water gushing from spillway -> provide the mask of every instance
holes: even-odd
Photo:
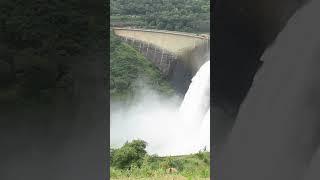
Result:
[[[181,105],[179,109],[179,119],[186,134],[192,134],[194,141],[192,144],[193,147],[187,148],[185,149],[191,149],[188,151],[195,151],[200,149],[204,147],[209,148],[210,146],[210,61],[206,61],[200,68],[196,74],[192,79],[192,81]],[[191,143],[186,143],[187,146]]]
[[[174,155],[180,155],[194,153],[205,148],[208,150],[210,149],[210,61],[206,61],[200,68],[193,78],[188,90],[182,102],[179,98],[166,98],[147,88],[143,89],[139,94],[135,103],[128,107],[116,106],[111,112],[111,146],[121,146],[124,142],[136,139],[142,139],[148,143],[147,150],[150,154],[157,154],[161,156]]]

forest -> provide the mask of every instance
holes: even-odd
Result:
[[[188,32],[201,33],[210,32],[210,0],[110,0],[111,18],[111,26],[130,26],[153,29],[158,29],[175,31]]]

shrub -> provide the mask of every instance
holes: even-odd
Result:
[[[206,157],[205,156],[204,152],[200,151],[197,153],[196,152],[196,157],[201,160],[202,160]]]
[[[145,155],[143,162],[143,166],[141,167],[145,168],[146,167],[151,169],[154,170],[158,169],[160,166],[160,161],[158,156],[156,155]]]
[[[146,150],[145,149],[147,145],[148,144],[144,141],[140,140],[134,140],[131,142],[126,142],[121,148],[112,150],[111,153],[111,165],[117,168],[122,169],[129,169],[133,166],[141,167],[142,163],[143,163],[143,159],[146,154]]]
[[[174,159],[171,157],[166,157],[168,158],[164,158],[166,159],[160,164],[161,168],[166,169],[171,168],[175,168],[180,171],[182,171],[184,168],[184,164],[183,160],[178,159]]]

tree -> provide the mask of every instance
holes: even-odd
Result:
[[[147,153],[145,149],[147,145],[146,141],[140,140],[134,140],[131,142],[126,142],[121,148],[117,149],[112,149],[111,152],[111,166],[122,169],[130,169],[131,166],[135,166],[140,167],[143,163],[144,158]]]
[[[148,28],[153,28],[169,30],[183,31],[198,32],[198,31],[209,32],[209,23],[203,24],[201,28],[198,24],[202,22],[210,22],[210,0],[159,0],[155,1],[145,0],[111,0],[111,16],[127,17],[131,17],[125,20],[121,21],[129,26],[137,25],[141,27]],[[191,26],[190,24],[197,24],[196,26]],[[133,17],[139,17],[137,18],[131,18]],[[118,24],[114,22],[113,24]],[[118,22],[120,26],[121,23]],[[188,26],[187,23],[190,23]]]

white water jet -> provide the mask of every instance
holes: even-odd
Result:
[[[210,60],[201,66],[201,67],[193,78],[188,90],[180,106],[179,105],[179,99],[175,98],[171,99],[165,98],[151,90],[145,89],[140,92],[141,96],[139,96],[135,104],[128,108],[124,108],[120,106],[115,111],[111,111],[111,145],[119,147],[125,142],[135,139],[141,139],[148,142],[147,151],[152,154],[154,153],[161,156],[176,155],[183,155],[197,152],[205,147],[208,151],[210,147]]]
[[[200,144],[201,146],[205,146],[206,148],[206,150],[210,150],[210,108],[209,108],[205,116],[204,116],[200,130]]]
[[[206,61],[200,68],[196,74],[192,79],[192,81],[182,103],[179,109],[179,121],[181,122],[181,126],[184,130],[184,138],[186,142],[185,147],[184,145],[185,150],[181,150],[182,152],[193,153],[205,147],[208,149],[210,148],[210,61]]]
[[[210,61],[208,61],[203,65],[202,65],[196,74],[192,79],[192,81],[187,92],[181,105],[179,109],[179,112],[181,119],[186,126],[194,128],[195,127],[199,127],[201,121],[204,117],[210,106]]]

